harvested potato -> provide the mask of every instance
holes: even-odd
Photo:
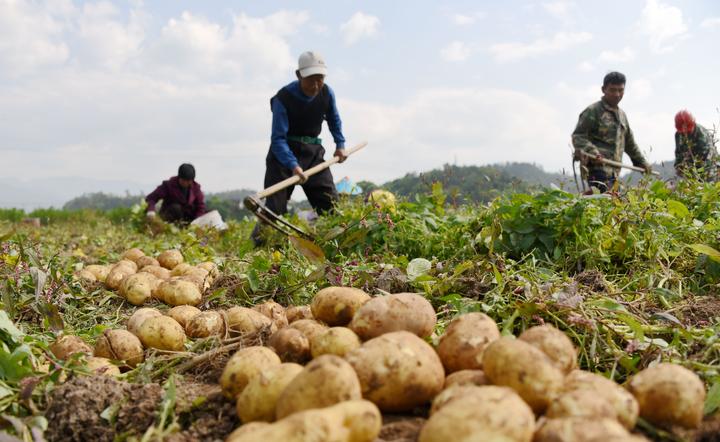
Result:
[[[183,275],[193,268],[189,263],[182,262],[172,268],[170,272],[171,276],[181,276]]]
[[[494,386],[462,386],[450,388],[439,395],[433,402],[434,411],[420,432],[418,442],[475,441],[514,441],[531,442],[535,428],[535,416],[529,406],[510,388]]]
[[[314,336],[312,341],[310,341],[310,346],[312,357],[315,358],[324,354],[331,354],[343,357],[349,352],[361,346],[361,342],[358,336],[351,330],[345,327],[332,327]]]
[[[483,370],[492,384],[511,387],[527,402],[536,413],[543,413],[551,401],[557,397],[563,384],[563,374],[543,352],[526,342],[510,337],[503,337],[494,341],[485,349],[483,357]]]
[[[187,325],[186,330],[188,336],[192,338],[205,338],[211,336],[224,336],[226,332],[225,318],[224,312],[212,311],[204,311],[194,316]]]
[[[253,422],[253,427],[245,430],[241,427],[227,438],[225,442],[247,442],[270,441],[297,442],[319,441],[328,442],[373,442],[379,434],[383,422],[379,411],[376,406],[366,400],[354,400],[344,402],[325,408],[308,410],[294,414],[274,423],[265,425],[257,425]]]
[[[226,311],[227,317],[227,326],[231,336],[246,335],[257,333],[263,330],[267,330],[271,333],[276,330],[276,326],[269,318],[258,312],[249,308],[243,307],[232,307]]]
[[[138,268],[137,265],[134,261],[126,259],[123,259],[119,261],[112,267],[120,266],[118,267],[124,267],[132,270],[132,273],[136,273]]]
[[[282,363],[282,364],[270,367],[250,379],[247,385],[237,399],[237,413],[242,422],[262,421],[271,422],[275,421],[275,415],[278,398],[287,386],[303,369],[301,365],[294,363]]]
[[[157,258],[157,259],[161,266],[167,269],[171,270],[175,268],[179,264],[183,263],[184,259],[182,253],[178,250],[168,250],[161,253]]]
[[[481,369],[483,353],[490,342],[500,338],[500,333],[495,321],[484,313],[474,312],[461,315],[454,319],[448,326],[440,338],[438,345],[436,349],[447,373],[468,369]]]
[[[176,277],[171,277],[171,281],[174,280],[179,280],[189,282],[196,286],[199,291],[203,293],[209,288],[211,283],[209,279],[205,276],[192,272],[190,272],[184,275]]]
[[[431,304],[422,296],[414,293],[400,293],[373,298],[358,309],[348,327],[354,331],[362,340],[368,340],[386,333],[403,330],[408,331],[420,337],[429,337],[434,329],[436,322],[435,312]],[[313,315],[317,317],[314,310]]]
[[[85,280],[83,281],[93,282],[97,281],[95,274],[85,269],[81,269],[81,270],[75,273],[75,276],[80,279]]]
[[[568,418],[552,419],[546,420],[538,430],[535,435],[534,442],[587,442],[616,441],[631,437],[628,431],[616,420],[607,418],[569,417]]]
[[[143,272],[152,274],[159,279],[166,281],[170,280],[170,271],[163,267],[156,265],[148,265],[141,268],[138,272]]]
[[[91,374],[96,375],[103,375],[107,376],[116,377],[120,375],[121,373],[118,367],[113,364],[109,359],[100,357],[87,357],[85,363],[86,368]]]
[[[285,328],[288,324],[288,320],[285,314],[285,308],[281,305],[274,301],[271,300],[254,306],[253,309],[261,313],[271,319],[275,324],[278,329]]]
[[[250,380],[256,375],[273,367],[281,364],[281,360],[271,349],[260,346],[252,346],[238,350],[228,361],[223,371],[219,380],[224,395],[230,399],[234,399],[241,394]]]
[[[134,260],[138,267],[138,271],[142,270],[144,267],[151,266],[158,266],[159,268],[159,262],[155,258],[148,256],[142,256],[135,260]]]
[[[97,339],[94,351],[94,356],[126,362],[130,367],[135,367],[144,360],[144,356],[143,347],[138,337],[126,330],[119,329],[115,330],[106,329],[101,336]]]
[[[406,331],[400,331],[383,334],[366,342],[360,347],[348,353],[345,357],[355,370],[361,383],[363,397],[375,403],[382,411],[393,412],[409,411],[415,407],[427,403],[441,391],[444,381],[444,372],[441,361],[431,346],[414,334]]]
[[[143,321],[138,330],[138,336],[145,347],[171,351],[183,351],[186,338],[184,330],[177,321],[167,316],[160,316],[152,316]]]
[[[210,261],[199,263],[196,267],[206,270],[208,273],[213,279],[218,277],[219,275],[219,271],[218,267],[215,263]]]
[[[278,330],[270,336],[268,344],[278,355],[283,362],[293,362],[303,364],[311,359],[310,345],[309,341],[302,332],[296,329],[288,327]]]
[[[83,341],[80,337],[72,335],[64,335],[57,338],[49,347],[50,351],[60,360],[65,360],[75,353],[81,353],[92,354],[92,350],[90,346]]]
[[[144,256],[145,256],[145,254],[141,249],[137,248],[131,248],[123,253],[122,258],[122,259],[129,260],[135,262],[140,258]]]
[[[302,319],[314,319],[311,312],[310,306],[304,305],[306,306],[289,306],[286,310],[286,316],[289,324]]]
[[[231,442],[237,440],[242,436],[243,437],[262,428],[269,426],[270,424],[269,422],[259,421],[252,422],[246,423],[237,428],[231,433],[230,433],[226,439],[226,442]]]
[[[589,389],[578,389],[563,393],[556,398],[549,406],[545,415],[548,418],[584,417],[591,418],[607,418],[617,420],[617,412],[611,403],[604,397]]]
[[[317,292],[313,298],[310,307],[314,318],[331,326],[345,326],[349,324],[355,314],[360,307],[371,299],[369,295],[360,289],[349,287],[326,287]]]
[[[661,426],[678,425],[690,429],[698,427],[702,420],[706,393],[704,385],[700,378],[693,372],[679,365],[670,363],[661,363],[645,369],[633,376],[627,385],[628,389],[638,401],[641,416],[654,424]]]
[[[566,334],[551,325],[542,325],[529,328],[520,335],[519,339],[529,343],[542,351],[547,355],[562,372],[566,374],[573,370],[577,367],[577,352],[573,344]]]
[[[604,398],[612,405],[616,412],[618,420],[628,429],[632,429],[636,424],[639,412],[639,406],[637,401],[632,394],[616,383],[598,374],[588,372],[580,370],[574,370],[565,377],[565,381],[562,389],[562,393],[574,390],[583,389],[587,389],[592,390],[595,394]]]
[[[129,319],[127,324],[127,328],[130,332],[139,337],[139,331],[140,327],[145,320],[151,317],[162,316],[161,312],[154,308],[140,308],[133,313]]]
[[[117,290],[119,288],[122,281],[125,277],[130,275],[136,273],[136,265],[134,269],[133,267],[135,264],[131,261],[124,260],[119,262],[112,267],[108,273],[106,277],[105,282],[106,287],[113,290]],[[127,264],[129,263],[133,265]]]
[[[171,317],[177,321],[185,330],[189,322],[193,317],[201,313],[201,310],[196,307],[188,305],[181,305],[172,308],[167,312],[167,316]]]
[[[118,290],[119,294],[126,299],[133,305],[141,305],[145,303],[145,301],[151,298],[153,289],[158,286],[159,280],[153,274],[141,272],[126,276],[122,281]]]
[[[461,370],[450,374],[446,377],[443,388],[446,389],[455,385],[461,386],[462,385],[471,385],[482,386],[487,385],[490,383],[485,374],[482,370]]]
[[[276,419],[281,419],[294,413],[309,409],[326,407],[345,401],[361,399],[361,388],[357,375],[350,364],[342,358],[332,355],[323,355],[312,361],[298,374],[294,378],[281,393],[276,406]]]
[[[198,305],[202,300],[202,294],[196,285],[187,281],[179,280],[164,281],[157,289],[156,296],[161,299],[166,303],[173,306],[184,305]]]
[[[109,272],[111,268],[111,266],[93,264],[85,267],[83,270],[86,270],[92,273],[95,277],[97,281],[104,283]]]
[[[302,319],[293,322],[289,327],[299,330],[311,341],[319,334],[323,333],[329,327],[315,320],[309,319]]]

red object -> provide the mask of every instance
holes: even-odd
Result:
[[[167,205],[177,203],[181,205],[184,214],[189,218],[194,219],[202,215],[206,212],[206,208],[204,200],[204,195],[199,184],[194,180],[187,195],[187,199],[179,183],[178,177],[175,176],[165,181],[152,192],[145,199],[148,204],[147,211],[154,211],[156,203],[160,200],[163,200],[163,205]]]
[[[678,133],[683,134],[689,134],[693,132],[696,126],[694,117],[689,111],[685,110],[681,110],[676,114],[675,119],[675,126]]]

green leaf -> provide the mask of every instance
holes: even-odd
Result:
[[[708,391],[705,402],[704,407],[704,414],[707,415],[711,414],[720,409],[720,381],[716,381]]]
[[[0,329],[10,335],[12,338],[17,340],[23,336],[23,334],[14,324],[10,319],[6,311],[4,310],[0,310]]]
[[[311,262],[315,264],[320,264],[324,262],[326,258],[324,253],[321,248],[314,243],[306,239],[294,236],[290,236],[289,239],[290,241],[297,250]]]
[[[675,200],[668,200],[667,203],[668,208],[668,212],[672,215],[679,218],[686,218],[690,216],[690,212],[686,206],[682,202]]]
[[[720,251],[718,251],[714,248],[705,244],[692,244],[688,246],[695,251],[702,254],[706,255],[713,260],[720,262]]]
[[[428,273],[432,266],[432,263],[428,260],[424,258],[416,258],[411,260],[407,267],[406,272],[408,277],[410,281],[415,281],[419,277]]]
[[[254,269],[250,269],[247,274],[248,284],[249,282],[250,289],[254,292],[258,290],[260,285],[259,278],[256,270]]]

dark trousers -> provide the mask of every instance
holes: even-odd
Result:
[[[599,189],[601,193],[604,193],[611,189],[614,185],[617,177],[614,173],[608,174],[605,169],[599,168],[589,168],[588,173],[587,180],[590,187],[595,187]]]
[[[179,203],[164,204],[164,201],[159,212],[160,218],[166,222],[173,223],[181,223],[179,224],[190,223],[193,219],[193,217],[186,213],[182,205]]]

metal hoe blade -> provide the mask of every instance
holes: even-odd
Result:
[[[258,219],[274,228],[280,232],[288,236],[294,235],[298,235],[312,241],[314,238],[309,234],[298,227],[290,223],[266,207],[254,196],[248,196],[243,201],[244,206],[255,215]]]

